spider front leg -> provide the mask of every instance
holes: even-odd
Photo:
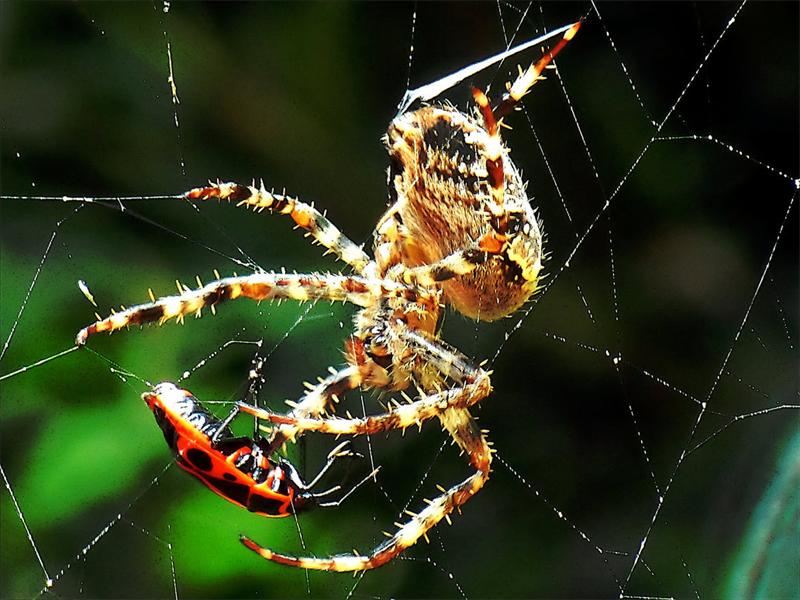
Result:
[[[291,426],[296,435],[309,431],[324,433],[334,435],[362,435],[397,429],[403,430],[412,425],[421,426],[425,420],[442,415],[447,410],[453,408],[466,408],[480,401],[491,393],[491,385],[488,372],[482,372],[482,376],[476,382],[453,388],[404,404],[395,404],[388,412],[361,418],[317,418],[297,416],[294,411],[288,415],[276,414],[254,406],[243,403],[237,405],[240,410],[270,423],[285,426]],[[272,430],[269,426],[261,426],[266,433]]]
[[[342,395],[348,391],[358,388],[362,380],[357,367],[349,366],[338,371],[335,371],[304,395],[300,401],[296,402],[286,401],[292,409],[291,415],[299,419],[309,419],[320,416],[326,412],[331,401],[337,402]],[[301,429],[289,421],[284,421],[280,427],[270,429],[268,452],[273,452],[279,448],[287,441],[294,441],[297,435],[301,433]],[[274,414],[240,402],[239,408],[259,418],[267,419],[267,415]]]
[[[429,265],[406,269],[402,275],[404,282],[423,285],[433,285],[460,275],[469,274],[485,262],[490,255],[501,256],[506,264],[513,265],[520,283],[529,284],[530,292],[534,292],[541,265],[541,234],[535,219],[506,198],[507,173],[504,164],[504,150],[500,131],[502,118],[512,111],[517,104],[536,82],[542,79],[541,73],[550,66],[553,59],[577,33],[581,23],[577,22],[565,32],[561,40],[538,61],[520,73],[516,81],[508,86],[508,90],[499,106],[494,110],[485,93],[477,88],[473,88],[473,97],[481,114],[487,135],[484,151],[485,169],[491,195],[483,201],[483,211],[490,227],[469,247],[463,248]],[[393,264],[400,262],[400,256],[392,256]]]
[[[477,470],[474,474],[427,503],[425,508],[400,527],[398,531],[377,547],[369,555],[351,554],[336,555],[326,558],[298,557],[277,553],[260,545],[244,535],[240,536],[241,542],[248,548],[268,560],[290,566],[308,569],[343,572],[373,569],[385,564],[413,545],[442,519],[449,519],[449,514],[465,503],[482,488],[489,476],[492,451],[487,440],[467,410],[450,409],[441,416],[443,423],[462,449],[469,455],[471,464]]]
[[[290,299],[299,301],[324,300],[350,302],[360,306],[368,306],[375,294],[384,293],[385,284],[360,277],[323,274],[287,274],[270,272],[221,279],[194,290],[183,286],[181,294],[162,298],[115,313],[84,328],[77,334],[76,345],[83,345],[91,335],[103,332],[112,332],[133,324],[143,324],[153,322],[163,323],[172,318],[182,322],[186,315],[193,314],[199,317],[203,308],[209,306],[213,314],[218,303],[239,298],[248,298],[256,300],[269,300]]]
[[[318,243],[352,267],[356,273],[362,273],[371,260],[362,248],[345,236],[338,228],[313,206],[292,197],[267,191],[262,181],[258,188],[254,185],[248,186],[235,183],[218,181],[210,182],[208,186],[195,188],[185,193],[184,197],[189,200],[208,200],[213,199],[236,202],[236,206],[250,207],[259,212],[266,210],[278,214],[287,215],[301,228],[305,230]]]
[[[278,428],[263,427],[264,432],[272,432],[273,449],[277,438],[293,440],[305,431],[313,431],[336,435],[355,435],[370,434],[393,429],[404,429],[412,425],[420,426],[425,420],[438,416],[450,409],[470,407],[489,395],[492,390],[490,372],[472,364],[466,356],[438,339],[398,324],[397,333],[416,361],[434,369],[438,375],[433,383],[428,382],[429,387],[439,387],[442,378],[447,378],[455,382],[452,387],[427,395],[421,399],[403,404],[396,403],[389,412],[360,418],[320,418],[331,398],[336,398],[347,390],[358,388],[363,381],[358,367],[352,366],[336,372],[316,386],[297,403],[289,402],[293,409],[289,414],[278,414],[239,401],[237,409],[279,426]]]
[[[482,488],[489,476],[491,461],[491,450],[487,441],[467,409],[458,407],[474,404],[490,393],[491,389],[488,372],[471,365],[465,356],[436,339],[398,324],[396,332],[408,346],[413,355],[434,368],[440,375],[456,381],[457,387],[431,396],[435,401],[425,406],[426,399],[396,408],[393,412],[363,419],[340,420],[348,426],[339,431],[331,430],[327,433],[368,433],[420,423],[426,418],[437,416],[461,449],[468,455],[475,474],[428,502],[428,506],[399,528],[397,532],[367,555],[337,555],[326,558],[288,556],[265,548],[245,536],[239,537],[244,545],[264,558],[281,564],[308,569],[336,571],[358,571],[376,568],[390,561],[415,543],[442,519],[448,519],[451,512],[465,503]],[[321,431],[330,424],[338,424],[339,419],[317,420],[319,427],[310,420],[305,423]],[[253,407],[241,406],[243,410],[277,421],[281,418],[266,413],[262,415]],[[283,417],[297,426],[299,422],[290,417]]]

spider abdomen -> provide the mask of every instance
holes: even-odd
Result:
[[[405,231],[400,259],[407,266],[431,264],[461,249],[473,246],[490,228],[484,206],[491,193],[487,163],[492,138],[478,120],[453,108],[426,107],[398,116],[389,126],[387,144],[391,160],[389,175],[390,194],[395,202],[389,211],[402,225]],[[492,321],[512,313],[528,300],[536,288],[536,278],[506,254],[490,256],[470,273],[441,282],[445,301],[467,317],[488,321]],[[502,148],[505,207],[520,214],[529,226],[523,240],[518,240],[521,265],[534,265],[537,273],[540,264],[541,237],[535,217],[526,196],[524,182],[506,149]]]

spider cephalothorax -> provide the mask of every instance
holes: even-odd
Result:
[[[437,337],[440,312],[443,303],[469,317],[489,321],[511,314],[532,296],[537,287],[542,257],[542,236],[521,177],[500,137],[500,120],[512,110],[579,27],[578,23],[564,29],[562,40],[518,77],[495,109],[481,90],[473,89],[477,110],[468,115],[449,105],[427,106],[398,115],[391,123],[385,140],[390,157],[389,180],[390,207],[376,226],[373,260],[312,206],[288,196],[271,192],[262,186],[214,182],[181,195],[188,200],[227,200],[255,210],[287,215],[318,242],[349,265],[354,275],[265,273],[219,279],[197,289],[181,288],[181,293],[121,311],[81,329],[76,340],[81,345],[93,334],[113,331],[131,324],[177,319],[237,298],[347,301],[360,307],[346,345],[347,365],[321,381],[297,401],[288,415],[279,415],[240,403],[237,407],[269,422],[265,455],[307,430],[333,434],[364,434],[409,427],[436,416],[468,458],[475,473],[442,493],[369,554],[338,555],[327,558],[296,557],[275,553],[242,536],[242,543],[268,560],[303,568],[352,572],[377,567],[393,559],[479,490],[490,476],[491,448],[468,409],[491,393],[489,373]],[[359,419],[325,416],[338,397],[356,388],[392,391],[417,390],[418,397],[393,405],[388,412]]]

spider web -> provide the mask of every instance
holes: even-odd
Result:
[[[769,525],[758,507],[798,426],[798,63],[796,3],[636,4],[499,4],[354,5],[2,4],[2,195],[2,228],[0,331],[2,513],[1,596],[163,597],[711,597],[800,592],[796,576],[776,583],[763,574],[772,554],[764,544],[743,564],[749,528]],[[231,303],[217,317],[95,339],[81,352],[70,347],[76,330],[110,307],[146,301],[148,288],[165,295],[181,282],[256,269],[339,270],[278,218],[218,206],[195,207],[162,198],[216,177],[247,182],[255,176],[316,203],[353,239],[365,241],[384,208],[386,159],[378,139],[406,90],[586,15],[586,24],[504,133],[548,234],[545,290],[523,311],[500,323],[480,326],[449,314],[442,335],[466,353],[491,364],[495,393],[475,410],[498,450],[492,479],[455,520],[382,569],[353,577],[291,570],[266,563],[242,550],[235,536],[241,532],[274,549],[321,554],[373,547],[402,510],[416,510],[435,488],[464,478],[467,469],[434,422],[417,432],[355,440],[366,459],[338,467],[333,478],[355,483],[376,463],[382,472],[339,507],[278,521],[254,517],[197,486],[175,467],[139,396],[153,382],[176,380],[220,411],[247,392],[251,361],[265,359],[259,401],[275,409],[340,358],[352,311],[347,307]],[[334,442],[310,435],[290,456],[305,472],[314,473]],[[498,94],[517,66],[510,60],[471,81]],[[380,411],[373,397],[353,395],[348,408],[354,413]],[[443,95],[463,108],[469,104],[464,84]],[[779,565],[797,563],[796,535]],[[75,283],[81,280],[100,308],[91,307]]]

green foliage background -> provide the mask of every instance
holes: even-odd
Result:
[[[363,578],[293,571],[265,563],[239,547],[239,531],[279,550],[301,550],[294,522],[254,517],[210,494],[169,464],[168,450],[139,397],[147,381],[174,380],[228,340],[263,340],[271,353],[261,400],[276,409],[331,364],[337,364],[351,312],[348,307],[231,304],[216,317],[95,340],[85,349],[1,382],[2,467],[51,577],[69,564],[52,593],[69,597],[161,597],[212,597],[346,596],[355,583],[357,597],[617,597],[630,563],[637,548],[659,502],[653,478],[667,497],[627,591],[632,594],[713,597],[743,589],[797,597],[798,583],[784,567],[797,562],[797,536],[771,564],[764,543],[742,543],[747,529],[772,526],[755,507],[771,482],[785,438],[798,427],[797,411],[779,411],[735,423],[689,456],[671,481],[677,456],[725,425],[730,416],[797,401],[797,206],[792,209],[771,269],[719,382],[714,382],[754,291],[793,192],[793,183],[713,143],[657,142],[646,152],[570,265],[507,343],[503,340],[519,319],[479,327],[451,314],[444,336],[478,360],[495,356],[495,393],[478,411],[500,454],[530,486],[498,462],[492,481],[458,518],[405,558]],[[166,17],[157,3],[0,3],[1,194],[97,196],[174,194],[216,177],[244,181],[257,178],[318,203],[352,239],[367,240],[385,205],[385,155],[379,141],[406,86],[413,4],[174,4]],[[4,374],[70,347],[75,333],[94,313],[75,285],[86,280],[102,308],[145,301],[147,286],[165,295],[180,281],[246,269],[230,260],[242,249],[264,268],[339,269],[280,220],[223,206],[192,207],[167,199],[107,206],[2,200],[1,340],[17,325],[0,369]],[[554,75],[526,99],[529,117],[514,114],[507,137],[545,222],[553,276],[654,133],[620,69],[623,59],[653,120],[661,120],[735,10],[735,3],[602,4],[560,59],[569,106]],[[663,135],[712,134],[791,176],[798,175],[798,5],[794,3],[748,3],[666,126]],[[320,554],[372,547],[409,498],[412,511],[435,489],[467,474],[433,422],[421,432],[356,441],[382,465],[381,486],[368,486],[341,508],[302,515],[300,523],[308,551]],[[504,47],[497,4],[420,3],[410,84],[421,85]],[[31,597],[45,580],[7,490],[3,490],[0,520],[0,596]],[[240,396],[255,346],[235,343],[190,376],[185,385],[202,399],[230,401]],[[542,18],[550,29],[588,13],[587,3],[533,5],[517,39],[533,38]],[[315,472],[333,441],[313,436],[290,453],[309,474]],[[784,568],[773,587],[736,587],[730,581],[760,577],[753,564]],[[168,86],[165,31],[171,44],[179,98],[177,130]],[[475,79],[500,91],[514,63]],[[338,470],[335,478],[356,482],[370,467],[359,461]],[[506,30],[512,32],[525,5],[502,5]],[[713,387],[708,410],[692,443],[687,441],[699,407]],[[552,169],[575,223],[568,221],[547,168]],[[446,96],[463,107],[469,94],[463,85]],[[18,323],[18,311],[36,274],[38,279]],[[793,495],[784,513],[790,525],[798,505]],[[603,26],[613,34],[619,54],[609,47]],[[605,353],[624,357],[618,372]],[[84,558],[78,554],[110,524]],[[668,382],[666,387],[643,375],[643,369]],[[598,178],[580,140],[587,139]],[[613,276],[609,259],[609,229],[614,247]],[[649,451],[644,461],[637,432]]]

